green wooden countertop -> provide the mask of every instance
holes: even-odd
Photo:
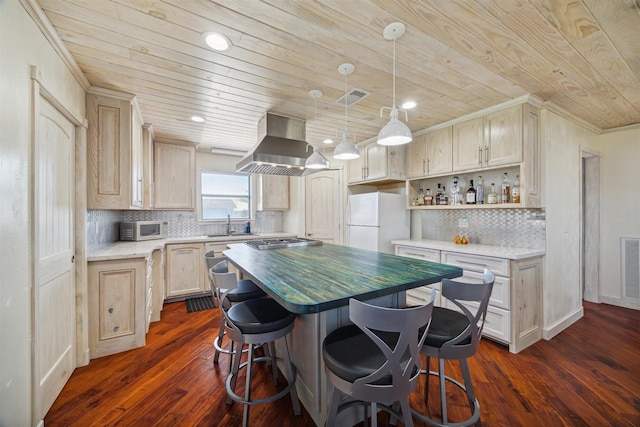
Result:
[[[444,278],[454,278],[462,275],[462,269],[458,267],[332,244],[325,243],[319,246],[296,247],[281,249],[258,250],[244,244],[231,244],[224,253],[232,263],[249,276],[274,299],[291,312],[301,314],[315,313],[347,305],[350,298],[355,297],[361,301],[399,292],[416,287],[439,282]]]

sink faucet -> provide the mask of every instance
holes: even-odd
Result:
[[[227,217],[227,235],[230,235],[231,233],[231,221],[230,214],[228,214]]]

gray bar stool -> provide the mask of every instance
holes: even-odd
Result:
[[[355,324],[341,327],[328,334],[324,340],[322,351],[326,374],[333,387],[331,401],[325,426],[331,427],[336,425],[336,419],[339,412],[349,407],[359,405],[364,406],[364,422],[366,427],[368,417],[367,408],[370,403],[372,426],[377,426],[377,406],[392,414],[392,422],[397,418],[401,418],[405,426],[413,426],[412,414],[407,397],[415,388],[419,379],[422,365],[420,350],[426,337],[433,307],[433,300],[425,306],[402,309],[380,307],[350,299],[349,304],[349,317]],[[340,405],[342,394],[352,398]]]
[[[419,419],[431,425],[440,426],[469,426],[475,424],[480,424],[480,406],[475,394],[466,358],[472,357],[477,351],[486,317],[487,309],[495,278],[493,273],[485,269],[482,283],[466,283],[448,279],[442,280],[442,296],[455,305],[457,310],[440,307],[434,307],[431,325],[421,352],[426,355],[426,369],[421,372],[427,375],[426,379],[424,401],[428,401],[429,375],[439,376],[442,422],[427,417],[413,409],[413,414]],[[449,423],[447,414],[446,391],[446,381],[450,382],[466,392],[471,414],[468,419],[460,422]],[[464,382],[463,384],[451,377],[445,375],[444,366],[444,360],[458,360],[460,364]],[[439,372],[429,371],[430,357],[437,357],[439,364]]]
[[[251,299],[266,297],[266,293],[256,285],[253,281],[246,279],[233,281],[229,281],[224,285],[230,288],[216,286],[212,273],[228,273],[228,262],[226,256],[214,256],[214,251],[210,251],[205,254],[205,259],[209,274],[209,279],[214,305],[227,310],[232,304]],[[224,317],[221,316],[218,335],[214,341],[214,346],[215,350],[214,354],[213,363],[218,363],[220,353],[229,354],[233,351],[232,346],[228,349],[224,347],[223,342],[225,333],[224,324]],[[229,289],[228,298],[228,306],[223,308],[220,302],[220,296]],[[231,364],[231,358],[228,359],[228,367],[230,370]]]
[[[272,402],[290,393],[295,415],[300,415],[301,410],[295,386],[296,370],[290,358],[286,336],[292,331],[296,315],[288,311],[273,299],[267,298],[261,298],[239,302],[230,306],[229,310],[221,310],[224,316],[225,332],[232,342],[230,347],[231,351],[233,343],[237,344],[237,350],[233,353],[233,366],[227,377],[226,386],[228,397],[227,403],[231,404],[233,400],[244,404],[243,415],[243,427],[248,425],[250,405],[260,404]],[[277,387],[277,359],[283,363],[285,377],[288,383],[283,389],[266,398],[252,400],[251,395],[252,366],[254,362],[264,361],[271,363],[274,380]],[[236,280],[235,273],[223,273],[211,272],[216,286],[224,287]],[[240,368],[246,368],[246,376],[245,397],[240,397],[235,391],[238,374]],[[282,358],[276,357],[275,343],[278,339],[282,343]],[[266,355],[259,357],[254,357],[254,348],[261,345]],[[221,297],[221,306],[228,304],[228,297],[231,291],[227,290]],[[242,351],[245,345],[248,345],[246,362],[241,363]]]

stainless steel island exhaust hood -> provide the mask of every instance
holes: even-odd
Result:
[[[304,167],[306,159],[313,153],[311,147],[307,152],[306,131],[306,124],[304,120],[280,116],[270,113],[265,113],[258,123],[258,138],[259,142],[252,152],[240,161],[235,167],[238,172],[296,176],[306,175],[316,171]]]

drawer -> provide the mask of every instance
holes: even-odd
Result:
[[[418,306],[428,304],[431,300],[431,294],[435,291],[434,304],[436,306],[440,306],[441,302],[440,283],[437,284],[425,286],[420,287],[411,289],[406,291],[407,306]]]
[[[490,305],[487,310],[487,314],[482,335],[505,344],[509,344],[511,339],[510,337],[511,319],[511,311],[496,307]],[[442,300],[446,307],[455,310],[460,311],[458,307],[451,302],[443,298]],[[464,305],[468,307],[473,314],[477,307],[477,303],[465,303]]]
[[[453,265],[461,267],[465,270],[480,272],[481,274],[486,267],[497,276],[510,277],[510,262],[508,259],[498,258],[452,252],[441,251],[441,262],[445,264]]]
[[[510,308],[510,279],[496,275],[489,303],[491,307],[494,306],[509,310]],[[483,279],[483,274],[481,273],[464,270],[463,272],[463,276],[454,280],[458,280],[471,283],[482,283]]]
[[[440,251],[431,249],[397,245],[396,248],[396,255],[429,261],[434,262],[440,262]]]

